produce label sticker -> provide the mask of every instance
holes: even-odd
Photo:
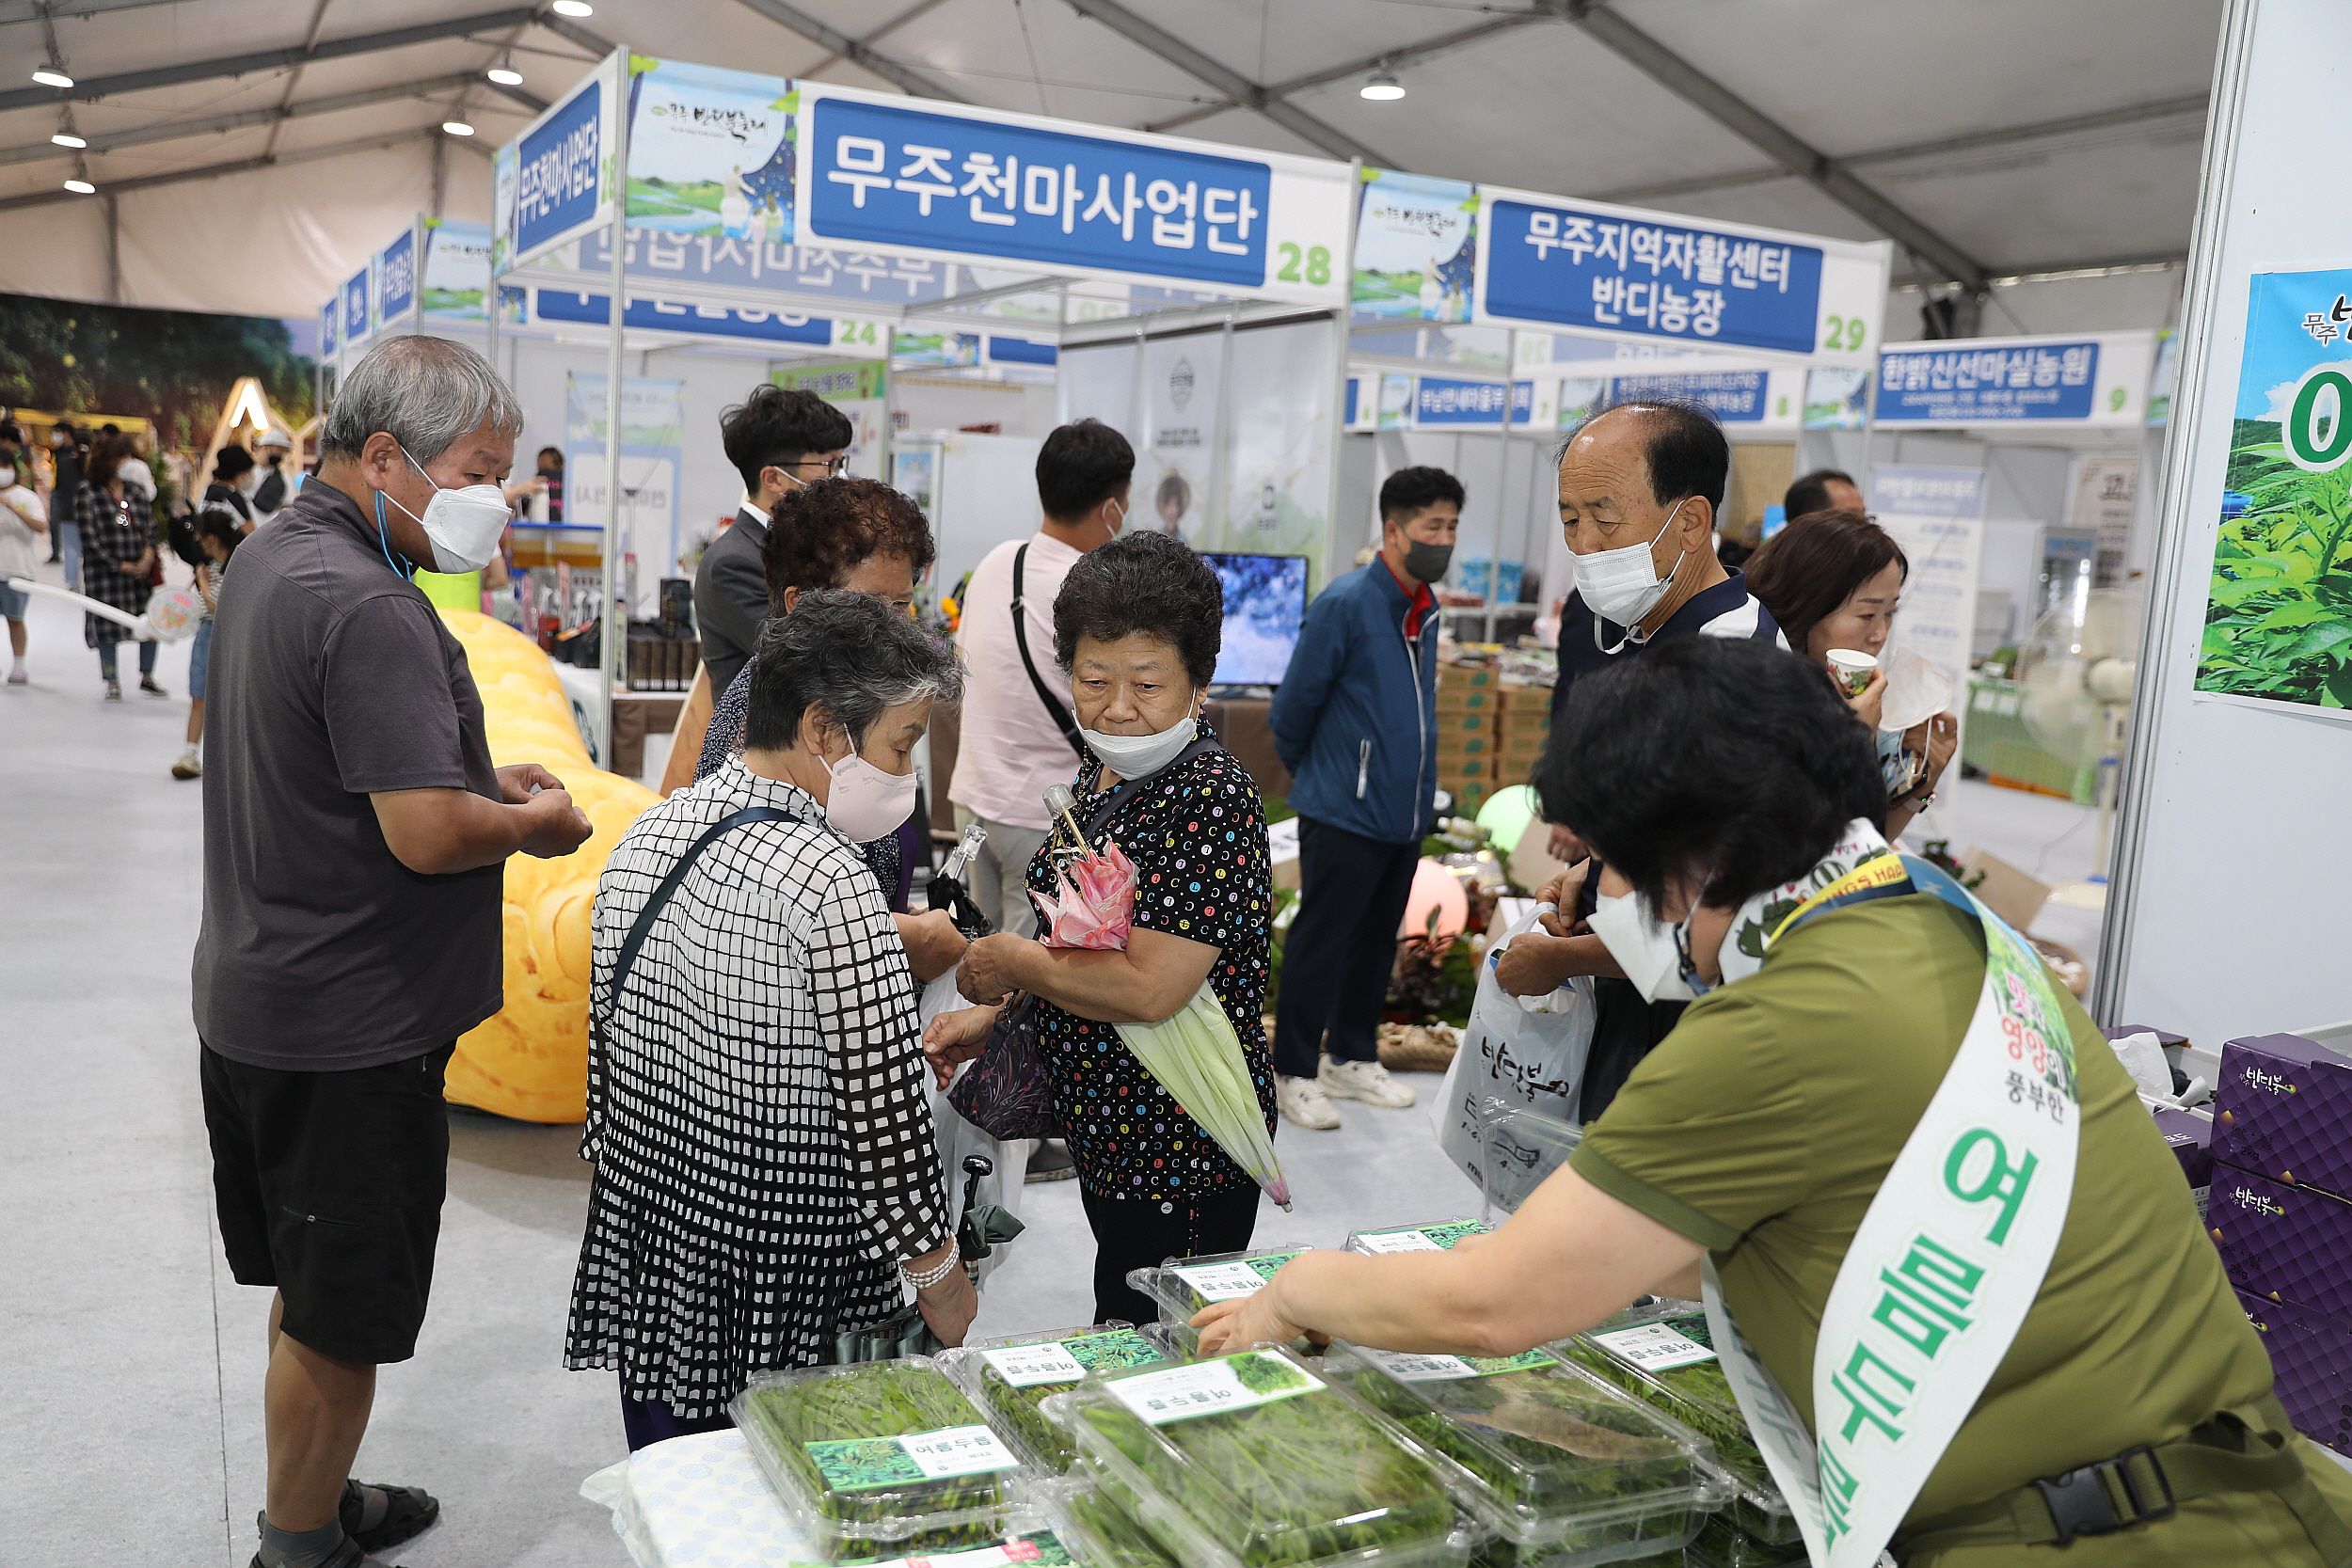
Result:
[[[1591,1334],[1589,1338],[1625,1362],[1640,1370],[1653,1372],[1717,1359],[1705,1318],[1693,1315],[1637,1327]]]
[[[1504,1358],[1468,1357],[1380,1351],[1357,1346],[1357,1353],[1398,1381],[1407,1383],[1454,1381],[1529,1370],[1554,1364],[1549,1356],[1538,1350]]]
[[[1171,1272],[1205,1300],[1213,1302],[1245,1298],[1260,1291],[1279,1269],[1297,1253],[1283,1253],[1222,1263],[1176,1267]]]
[[[854,1492],[1017,1468],[1019,1462],[985,1425],[971,1425],[898,1437],[811,1442],[803,1444],[832,1492]]]
[[[980,1352],[983,1361],[1014,1387],[1078,1382],[1090,1370],[1112,1370],[1157,1363],[1168,1358],[1137,1331],[1129,1329],[1057,1341],[988,1349]]]
[[[1319,1385],[1308,1374],[1281,1356],[1263,1352],[1246,1352],[1238,1354],[1121,1379],[1108,1385],[1110,1391],[1136,1416],[1155,1426],[1209,1415],[1238,1411],[1314,1391]]]
[[[964,1551],[872,1561],[872,1568],[1005,1568],[1011,1564],[1023,1564],[1032,1568],[1066,1568],[1073,1560],[1051,1531],[1041,1530],[989,1546]],[[796,1563],[793,1568],[830,1568],[822,1563]]]
[[[1478,1221],[1462,1221],[1406,1229],[1359,1234],[1354,1239],[1360,1249],[1373,1254],[1450,1250],[1466,1235],[1482,1233],[1486,1227]]]

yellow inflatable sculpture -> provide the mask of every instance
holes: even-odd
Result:
[[[479,612],[443,608],[442,619],[464,647],[484,704],[488,742],[495,764],[539,763],[560,777],[594,825],[594,835],[570,856],[553,860],[516,855],[506,863],[504,881],[504,1010],[460,1038],[445,1078],[448,1100],[518,1119],[552,1124],[584,1119],[592,904],[600,871],[622,833],[659,796],[635,782],[594,768],[575,724],[571,705],[548,657],[520,632]]]

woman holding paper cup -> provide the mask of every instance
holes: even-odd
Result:
[[[1886,652],[1909,565],[1898,543],[1876,524],[1854,513],[1829,511],[1799,516],[1757,551],[1746,567],[1750,588],[1782,627],[1788,646],[1827,670],[1875,735],[1888,793],[1886,833],[1896,838],[1931,800],[1957,746],[1957,719],[1939,708],[1949,696],[1948,683],[1929,661],[1906,651]]]
[[[1604,896],[1627,898],[1701,997],[1632,1074],[1569,1158],[1492,1235],[1448,1251],[1373,1257],[1317,1249],[1291,1260],[1256,1294],[1196,1315],[1204,1354],[1311,1332],[1386,1351],[1502,1357],[1597,1326],[1641,1293],[1704,1297],[1713,1354],[1822,1568],[1867,1568],[1888,1544],[1905,1568],[2140,1568],[2237,1563],[2315,1568],[2352,1560],[2352,1478],[2304,1444],[2273,1396],[2270,1360],[2237,1304],[2177,1165],[2102,1034],[2017,935],[1931,863],[1878,847],[1857,865],[1822,879],[1882,800],[1873,752],[1843,705],[1805,663],[1751,641],[1690,637],[1581,680],[1536,775],[1546,818],[1573,829],[1605,863]],[[1753,944],[1739,935],[1760,906],[1770,917]]]

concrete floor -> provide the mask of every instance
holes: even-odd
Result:
[[[0,904],[0,1360],[14,1418],[0,1426],[0,1473],[8,1482],[0,1564],[146,1559],[239,1567],[250,1559],[263,1477],[260,1387],[267,1296],[226,1277],[212,1214],[186,982],[200,895],[199,785],[168,778],[185,721],[186,645],[165,649],[158,675],[175,696],[106,705],[74,611],[35,602],[30,688],[0,688],[0,796],[9,827]],[[562,1329],[587,1189],[575,1132],[457,1114],[434,1306],[415,1361],[386,1370],[359,1474],[430,1488],[445,1500],[446,1523],[396,1556],[406,1565],[613,1565],[626,1562],[604,1514],[576,1497],[580,1481],[624,1452],[612,1377],[562,1370]],[[1335,1245],[1352,1229],[1476,1212],[1470,1186],[1437,1151],[1425,1114],[1344,1106],[1342,1131],[1315,1135],[1285,1127],[1277,1143],[1298,1200],[1295,1215],[1265,1210],[1260,1239]],[[1074,1183],[1025,1188],[1027,1231],[987,1289],[977,1333],[1083,1323],[1090,1314],[1089,1245]],[[1949,791],[1935,830],[2057,879],[2085,870],[2091,834],[2078,808],[1965,784]],[[2037,928],[2089,952],[2078,911],[2053,912]],[[1425,1105],[1437,1080],[1417,1077]]]

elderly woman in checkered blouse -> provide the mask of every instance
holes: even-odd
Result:
[[[582,1155],[596,1166],[568,1325],[566,1366],[617,1369],[630,1447],[726,1424],[725,1406],[757,1371],[829,1361],[836,1332],[877,1323],[900,1309],[903,1280],[937,1337],[960,1343],[977,1301],[956,1256],[923,1080],[916,994],[903,943],[858,845],[893,831],[913,806],[913,755],[935,700],[955,701],[961,682],[952,651],[875,597],[830,589],[803,594],[792,615],[771,620],[754,664],[743,753],[637,818],[608,862],[596,898],[588,1111]]]

